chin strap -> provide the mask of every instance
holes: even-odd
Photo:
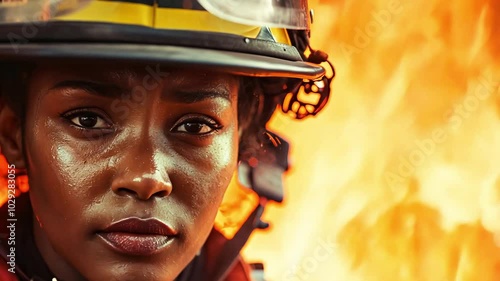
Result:
[[[270,225],[260,219],[268,201],[283,202],[284,192],[282,179],[283,173],[289,168],[288,161],[289,144],[283,139],[270,131],[265,131],[265,137],[266,137],[258,154],[245,161],[241,161],[238,168],[238,172],[239,182],[244,186],[253,190],[260,198],[259,203],[232,239],[227,241],[224,245],[217,260],[217,269],[211,281],[223,281],[234,265],[242,248],[246,243],[251,233],[256,229],[266,229]]]

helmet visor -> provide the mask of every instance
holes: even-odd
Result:
[[[199,3],[208,11],[214,15],[229,21],[247,25],[264,26],[293,29],[309,29],[309,17],[308,13],[307,0],[198,0]]]

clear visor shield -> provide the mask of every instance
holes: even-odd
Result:
[[[0,23],[13,23],[26,22],[47,21],[53,18],[73,12],[87,5],[92,0],[0,0]]]
[[[247,25],[264,26],[292,29],[309,29],[309,18],[307,0],[198,0],[199,3],[208,11],[214,15],[229,21]]]

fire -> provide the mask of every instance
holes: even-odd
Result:
[[[264,218],[273,223],[270,231],[254,234],[245,251],[245,257],[251,261],[265,261],[267,281],[325,280],[500,280],[500,121],[500,2],[494,0],[408,1],[404,0],[366,1],[353,0],[335,1],[316,0],[309,3],[316,13],[312,33],[312,46],[327,51],[337,70],[331,102],[319,117],[301,122],[291,121],[281,115],[274,116],[272,127],[292,143],[292,169],[286,178],[287,196],[284,205],[268,207]]]

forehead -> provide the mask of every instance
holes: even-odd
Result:
[[[56,83],[60,81],[76,79],[82,79],[116,85],[123,88],[129,88],[141,85],[148,89],[158,85],[165,87],[204,88],[215,88],[220,87],[225,88],[230,92],[231,88],[239,85],[239,80],[237,76],[219,72],[203,70],[199,70],[195,68],[177,68],[170,66],[164,66],[157,64],[122,64],[100,63],[59,63],[55,64],[41,64],[36,66],[33,72],[33,79],[38,80]]]

